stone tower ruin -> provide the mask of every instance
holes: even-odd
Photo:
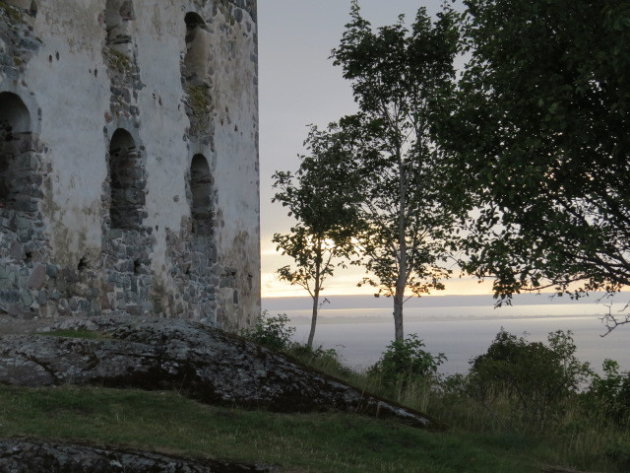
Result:
[[[201,320],[229,329],[245,326],[260,312],[260,296],[257,55],[256,0],[4,0],[0,2],[0,317],[54,317],[108,314],[153,315]]]

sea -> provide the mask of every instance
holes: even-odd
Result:
[[[576,356],[582,361],[588,362],[595,371],[601,373],[604,359],[616,360],[623,371],[630,371],[630,324],[620,326],[608,334],[601,317],[609,313],[621,316],[629,311],[630,292],[621,292],[611,299],[597,294],[577,300],[545,294],[527,294],[515,296],[512,305],[496,308],[492,296],[431,296],[407,300],[404,309],[405,334],[415,333],[426,344],[426,350],[434,354],[442,353],[448,358],[439,369],[442,374],[467,373],[472,359],[484,353],[502,328],[513,334],[526,337],[530,341],[546,341],[548,333],[560,330],[571,331],[577,347]],[[328,296],[320,309],[314,345],[335,349],[344,364],[358,370],[364,370],[376,362],[393,338],[394,330],[391,299],[366,296]],[[309,334],[312,302],[308,296],[287,298],[264,298],[262,305],[269,315],[286,314],[295,328],[294,341],[305,343]]]

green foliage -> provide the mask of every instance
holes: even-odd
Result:
[[[318,365],[316,360],[310,365],[339,377],[363,390],[375,393],[426,413],[449,425],[451,431],[473,435],[477,443],[488,449],[500,448],[513,453],[521,452],[529,458],[539,458],[538,463],[568,465],[586,471],[627,472],[630,447],[630,429],[609,416],[600,406],[609,405],[606,396],[582,391],[589,386],[590,370],[575,358],[575,346],[568,333],[556,332],[549,334],[547,343],[532,343],[501,330],[485,356],[483,375],[497,374],[480,380],[472,366],[470,373],[444,377],[436,375],[434,366],[422,346],[412,341],[407,348],[398,351],[403,354],[397,364],[409,366],[410,353],[419,352],[419,376],[410,376],[404,385],[399,380],[385,387],[382,374],[359,373]],[[525,387],[519,386],[520,391],[527,394],[529,388],[541,402],[552,402],[549,406],[526,408],[508,379],[521,380]],[[556,386],[562,395],[557,396],[550,391]],[[310,357],[298,358],[309,364]],[[394,367],[391,378],[396,378],[397,372]],[[545,385],[537,388],[540,379]],[[533,387],[527,387],[527,379]]]
[[[72,338],[99,340],[111,338],[106,335],[98,332],[87,330],[55,330],[53,331],[40,333],[40,335],[45,336]]]
[[[533,460],[522,451],[479,442],[476,435],[459,433],[434,433],[404,425],[356,415],[332,412],[296,414],[279,414],[256,410],[243,410],[203,405],[169,392],[149,392],[95,388],[78,388],[65,386],[53,389],[31,389],[0,386],[0,422],[3,437],[41,438],[52,441],[85,443],[87,439],[97,445],[106,445],[200,458],[209,458],[242,463],[276,465],[279,472],[343,473],[381,472],[386,473],[533,473],[538,471]]]
[[[449,432],[431,433],[402,425],[338,413],[282,415],[259,411],[245,411],[201,405],[172,393],[64,387],[53,389],[33,389],[0,387],[0,422],[3,436],[38,438],[66,441],[84,441],[87,437],[96,443],[184,455],[279,465],[282,471],[311,471],[315,473],[382,471],[387,472],[538,472],[543,464],[569,465],[580,470],[625,473],[629,468],[630,429],[612,421],[582,395],[570,395],[564,404],[563,416],[548,416],[544,426],[518,409],[510,392],[485,398],[482,403],[471,389],[472,376],[458,375],[441,379],[419,391],[416,376],[403,391],[394,392],[395,399],[411,407],[426,407],[428,414],[450,424]],[[537,360],[541,353],[563,366],[572,366],[572,344],[566,336],[551,334],[554,342],[545,344],[556,356],[537,348],[524,350]],[[500,342],[490,352],[494,360],[519,359],[523,354],[521,339],[499,333]],[[288,352],[313,364],[338,362],[333,351],[291,347]],[[374,389],[373,378],[346,370],[332,373],[366,390]],[[605,374],[598,378],[613,387],[604,391],[618,393],[621,374],[615,362],[607,362]],[[599,396],[598,389],[589,388],[584,395]],[[411,342],[411,353],[422,348]],[[541,370],[540,363],[531,363],[532,369]]]
[[[290,234],[275,234],[272,241],[277,244],[277,249],[284,255],[290,256],[294,260],[295,266],[285,265],[277,270],[279,278],[293,285],[298,285],[306,289],[311,297],[319,296],[326,278],[334,274],[335,265],[333,261],[337,247],[332,246],[328,247],[325,239],[309,234],[308,229],[299,225],[292,227]]]
[[[411,334],[403,340],[395,340],[390,343],[378,362],[368,369],[368,376],[378,379],[386,390],[396,392],[404,391],[413,381],[419,381],[423,384],[430,385],[436,382],[438,368],[446,359],[445,355],[441,353],[435,356],[424,350],[425,344],[416,334]]]
[[[538,463],[571,465],[589,471],[627,472],[630,447],[630,428],[608,414],[604,406],[609,406],[611,396],[593,388],[598,385],[597,380],[611,379],[613,398],[619,393],[626,375],[614,370],[616,362],[607,362],[609,367],[602,377],[594,376],[588,388],[589,369],[575,358],[575,346],[569,334],[562,332],[550,333],[547,344],[533,343],[501,330],[481,362],[477,373],[472,365],[470,373],[443,377],[436,373],[437,366],[442,360],[425,352],[422,342],[412,335],[407,343],[397,343],[401,348],[395,350],[393,342],[380,360],[387,358],[391,382],[385,386],[383,373],[356,373],[341,365],[334,350],[313,349],[294,344],[286,352],[310,366],[340,378],[362,390],[372,392],[428,414],[448,424],[452,430],[466,436],[472,435],[482,448],[521,452],[529,458],[539,458]],[[527,407],[532,405],[532,401],[522,401],[510,379],[518,380],[518,391],[551,405]],[[415,375],[406,377],[399,374],[414,371]],[[561,395],[552,393],[554,385]]]
[[[627,131],[630,127],[630,9],[624,0],[465,0],[465,48],[470,58],[452,101],[452,111],[435,122],[440,144],[451,151],[451,188],[467,197],[461,200],[479,210],[469,222],[467,270],[482,277],[495,277],[495,295],[505,300],[517,292],[548,286],[578,296],[587,291],[599,289],[614,292],[630,283],[630,144]],[[611,328],[627,319],[611,316],[608,321]]]
[[[274,175],[274,188],[279,189],[273,198],[273,202],[278,202],[288,209],[288,214],[307,227],[310,234],[323,236],[343,244],[349,237],[349,227],[356,217],[356,210],[353,204],[358,198],[358,191],[355,187],[358,183],[350,165],[346,149],[324,132],[312,125],[304,143],[309,154],[299,156],[300,165],[296,173],[278,171]]]
[[[333,275],[336,268],[345,265],[338,259],[348,256],[353,250],[351,230],[356,219],[356,202],[359,189],[348,166],[349,162],[342,149],[329,135],[312,126],[305,144],[311,153],[301,156],[300,166],[295,175],[289,172],[275,172],[273,188],[279,189],[272,201],[281,203],[297,221],[288,234],[274,234],[273,239],[279,251],[293,259],[294,264],[278,268],[279,279],[303,287],[313,299],[312,323],[307,346],[312,347],[319,308],[319,299],[325,280]]]
[[[325,373],[334,376],[350,380],[355,376],[354,372],[342,364],[340,360],[339,355],[335,349],[325,349],[320,346],[316,348],[312,348],[307,345],[298,344],[294,344],[288,349],[287,353],[307,365],[317,370]]]
[[[521,452],[529,458],[540,458],[539,463],[572,465],[581,469],[625,473],[628,469],[630,445],[630,430],[627,417],[630,380],[627,373],[620,373],[617,362],[606,361],[603,375],[594,375],[586,364],[575,359],[576,348],[570,333],[560,331],[549,333],[547,343],[531,342],[502,330],[497,335],[485,354],[474,359],[469,373],[445,377],[439,375],[436,370],[445,359],[444,355],[433,356],[425,351],[423,342],[414,334],[401,342],[392,342],[376,365],[366,373],[356,373],[342,365],[335,350],[315,349],[289,343],[285,352],[307,365],[342,379],[360,389],[377,394],[426,413],[448,424],[453,431],[475,438],[475,443],[487,449],[500,449],[514,453]]]
[[[619,471],[625,472],[630,471],[630,449],[627,443],[617,440],[615,440],[610,443],[605,450],[605,455],[608,461],[609,461],[619,469]]]
[[[359,110],[355,115],[343,117],[327,131],[351,160],[361,193],[357,208],[360,225],[355,231],[360,250],[360,257],[355,263],[363,265],[368,275],[363,282],[376,288],[379,294],[394,298],[395,338],[401,341],[403,337],[403,305],[406,290],[419,297],[433,289],[443,289],[442,280],[450,276],[450,269],[444,264],[450,247],[443,239],[454,220],[454,211],[439,172],[441,153],[429,135],[432,116],[443,110],[441,98],[448,95],[454,79],[453,59],[456,53],[458,33],[455,25],[456,15],[446,7],[433,22],[424,8],[420,8],[412,25],[408,29],[401,15],[399,23],[374,30],[368,21],[363,18],[357,1],[353,1],[350,21],[337,48],[333,52],[334,64],[342,68],[344,77],[350,81]]]
[[[576,348],[570,332],[557,331],[549,334],[548,345],[538,342],[529,342],[524,338],[515,336],[501,329],[485,354],[479,356],[473,360],[468,383],[469,392],[483,402],[488,402],[497,397],[507,400],[515,410],[531,419],[534,425],[545,426],[549,418],[563,415],[568,401],[576,395],[580,386],[591,374],[588,364],[581,363],[574,356]]]
[[[296,328],[289,325],[290,321],[286,314],[279,314],[275,316],[269,316],[267,311],[264,311],[253,327],[241,331],[241,336],[275,351],[283,352],[293,357],[306,365],[331,375],[345,378],[354,376],[353,372],[342,364],[336,349],[325,349],[320,346],[315,348],[292,341]]]
[[[265,310],[256,321],[253,327],[241,331],[241,336],[273,350],[282,351],[291,347],[293,343],[291,339],[294,334],[296,329],[288,325],[290,320],[286,314],[279,314],[275,316],[269,316]]]
[[[586,407],[596,409],[617,423],[622,426],[630,427],[630,373],[620,373],[619,369],[619,365],[615,360],[606,359],[603,364],[604,376],[595,374],[589,388],[584,396]]]

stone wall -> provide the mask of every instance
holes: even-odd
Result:
[[[26,318],[106,314],[153,314],[202,320],[230,329],[245,326],[260,312],[257,55],[256,1],[249,0],[0,0],[0,315]]]

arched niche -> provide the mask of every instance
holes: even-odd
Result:
[[[9,129],[13,133],[30,133],[31,129],[31,123],[29,111],[24,103],[18,95],[8,92],[2,92],[0,95],[0,122],[3,131]]]
[[[213,214],[212,193],[213,181],[206,158],[202,154],[198,154],[193,157],[190,172],[190,187],[192,195],[191,211],[192,217],[192,228],[193,234],[201,236],[208,236],[212,235],[213,225]]]
[[[145,197],[145,176],[143,164],[140,154],[137,149],[135,141],[129,132],[123,129],[117,129],[112,137],[109,150],[109,172],[111,200],[110,205],[110,225],[112,229],[140,229],[144,215]]]
[[[128,55],[131,49],[131,35],[129,29],[129,24],[135,17],[134,13],[133,2],[130,0],[107,0],[104,18],[106,29],[106,46],[112,50]]]
[[[0,208],[9,208],[19,210],[29,210],[27,203],[29,196],[34,194],[32,187],[38,181],[32,177],[37,169],[30,169],[31,161],[29,157],[32,148],[31,119],[28,109],[18,95],[8,92],[2,92],[0,96]]]
[[[196,13],[190,12],[185,15],[186,33],[186,52],[184,60],[184,80],[193,85],[199,85],[205,82],[207,73],[207,68],[209,49],[209,42],[207,36],[206,25],[203,19]]]

